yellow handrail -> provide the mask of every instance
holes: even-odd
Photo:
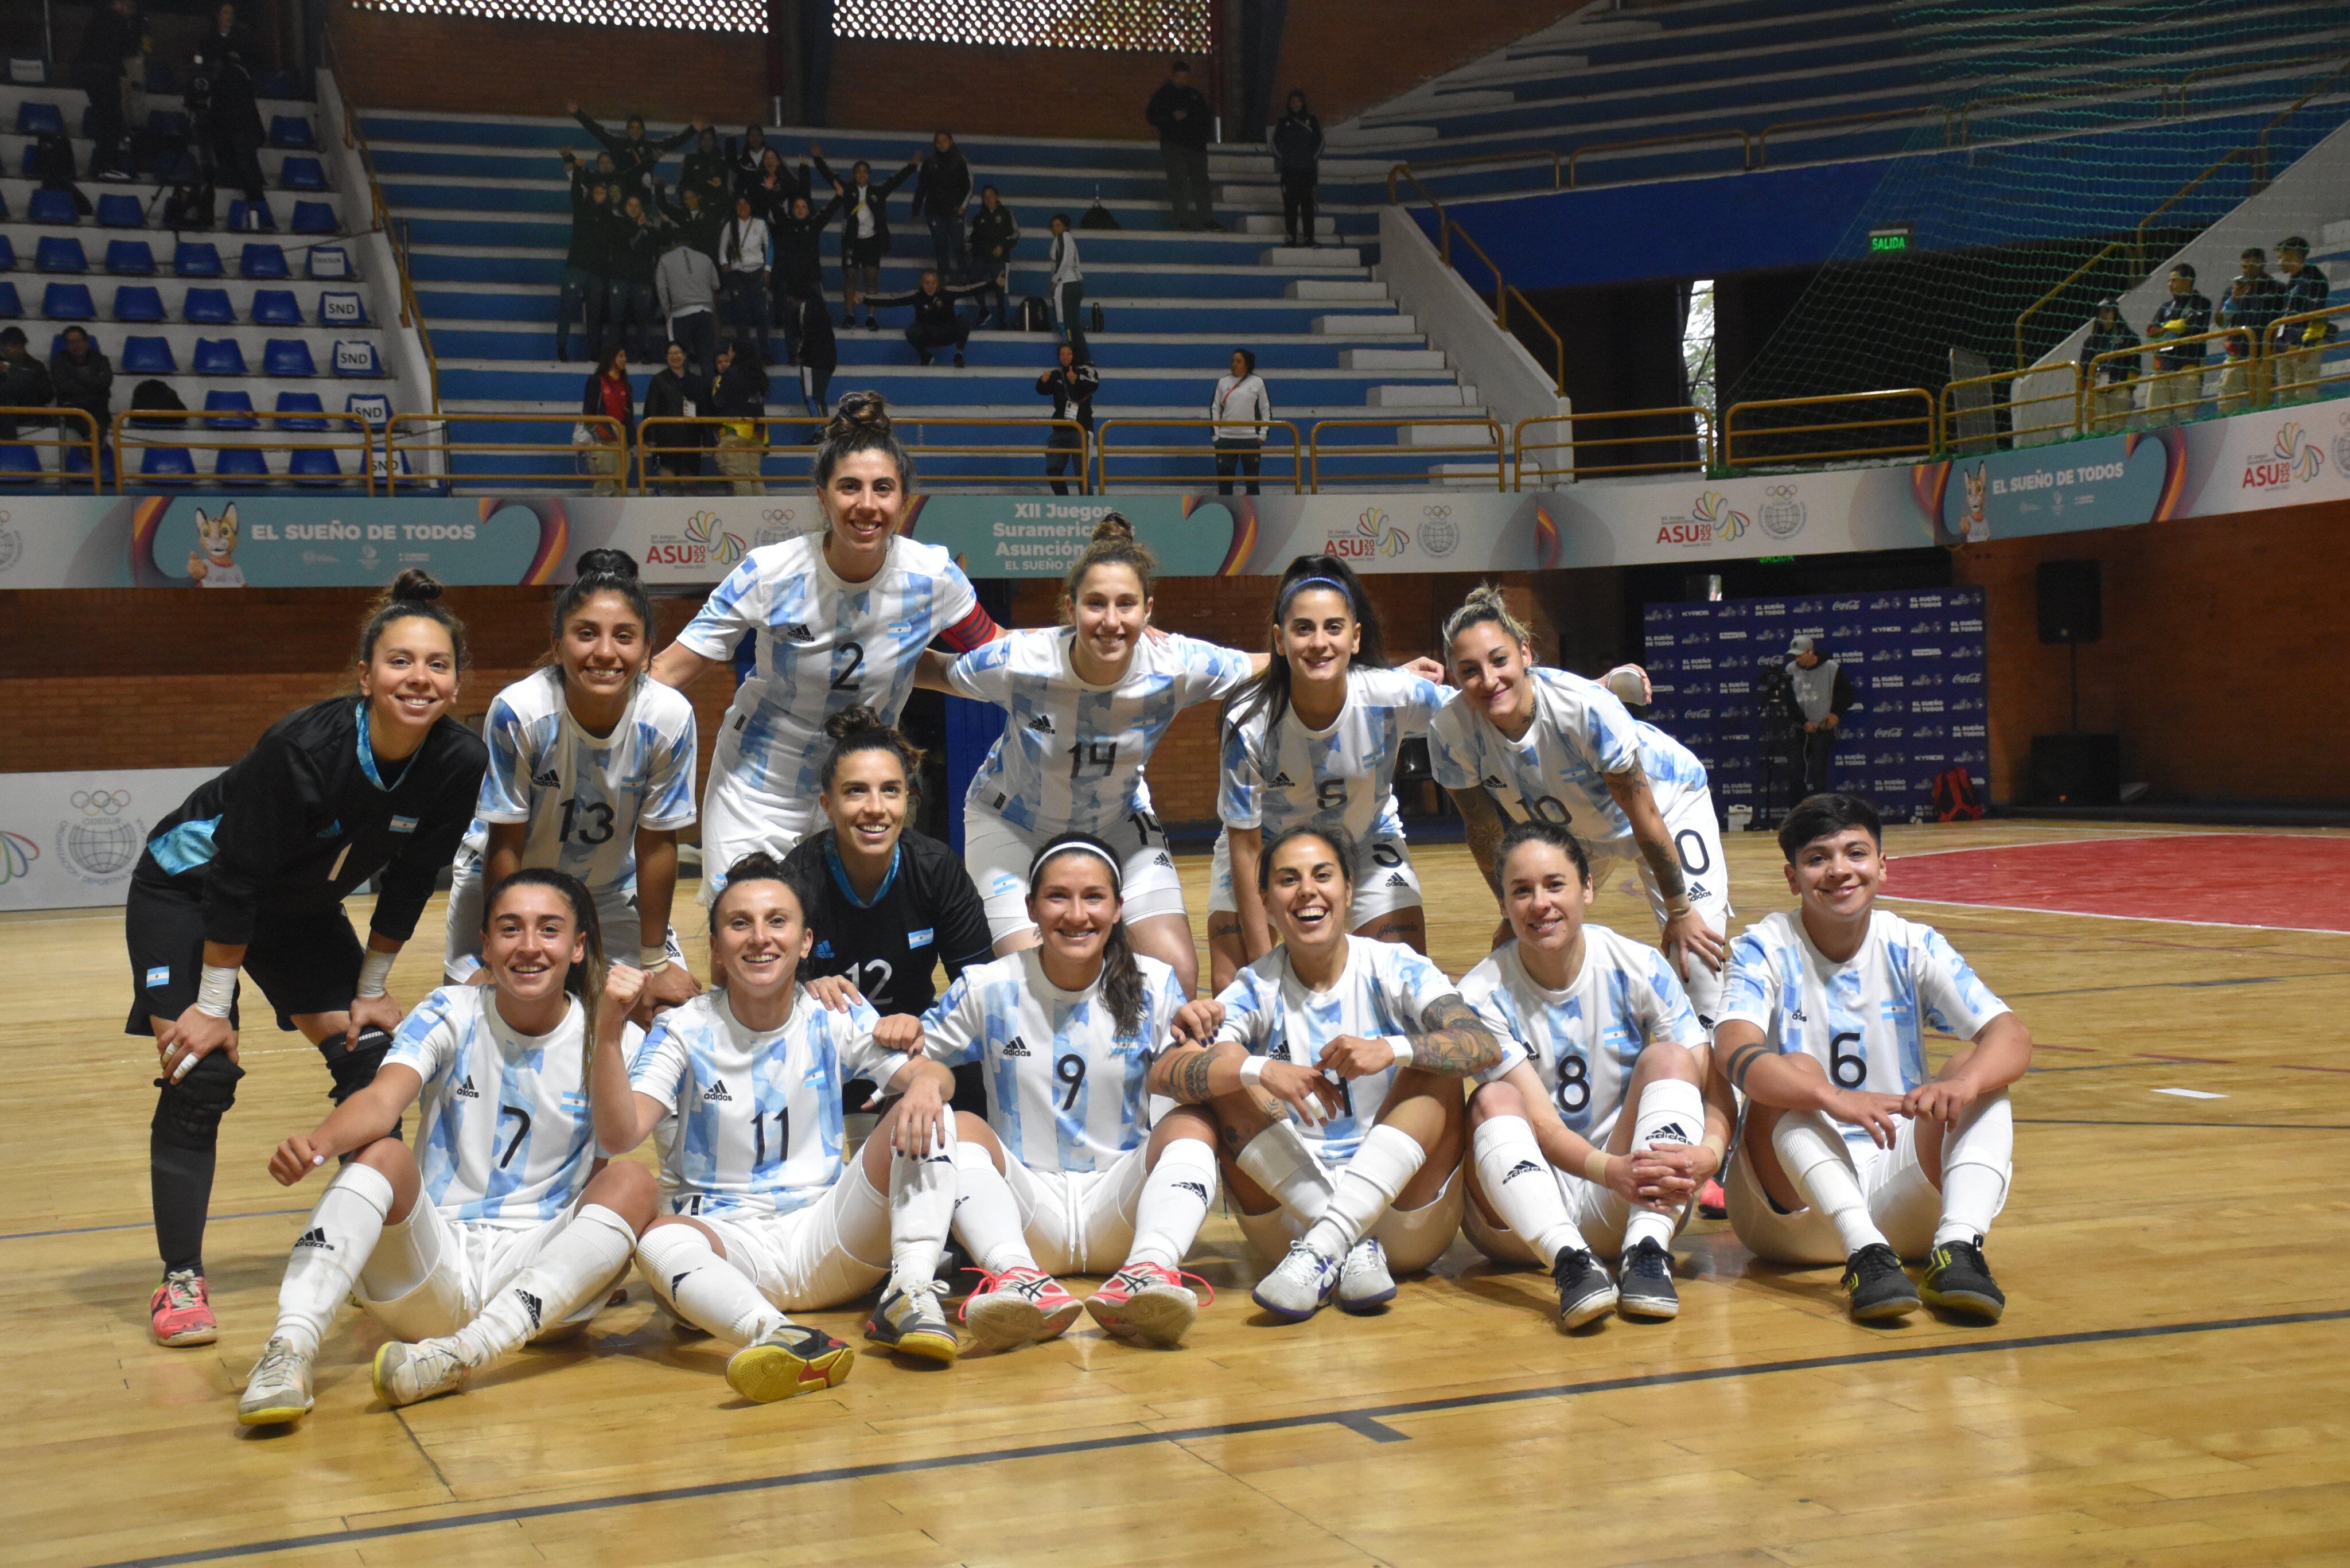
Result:
[[[507,413],[397,413],[385,425],[387,493],[400,493],[401,459],[411,453],[443,459],[437,471],[429,462],[407,477],[411,490],[460,482],[480,486],[555,482],[574,487],[585,479],[620,494],[628,489],[632,458],[628,432],[619,421],[608,415]],[[450,472],[445,460],[452,454],[493,454],[561,457],[561,462],[519,472],[463,476]],[[473,441],[451,439],[452,426],[500,425],[556,426],[564,439],[541,441]],[[591,458],[612,464],[608,471],[582,463]],[[591,441],[576,444],[572,436],[583,429]]]
[[[1347,418],[1317,421],[1307,431],[1312,492],[1320,493],[1324,447],[1321,433],[1326,430],[1367,429],[1404,430],[1443,427],[1475,428],[1490,439],[1477,441],[1416,443],[1399,440],[1389,443],[1333,443],[1327,450],[1336,456],[1405,453],[1427,456],[1455,454],[1492,457],[1496,492],[1506,490],[1508,476],[1503,427],[1492,418],[1441,416],[1437,417]]]
[[[172,410],[126,410],[113,416],[112,436],[116,455],[116,493],[163,484],[177,486],[213,481],[231,488],[271,486],[338,487],[356,482],[370,497],[376,493],[373,431],[364,415],[338,411],[277,412],[175,409]],[[286,472],[226,474],[196,472],[183,477],[131,473],[131,453],[135,451],[174,449],[192,454],[204,452],[219,454],[234,450],[286,452],[290,465]],[[188,433],[188,426],[200,420],[211,431],[248,419],[256,421],[318,421],[356,431],[356,439],[333,440],[305,433],[306,439],[242,440]],[[324,450],[331,454],[348,452],[358,457],[356,468],[346,472],[337,456],[333,474],[296,474],[290,468],[291,454],[297,450]],[[138,431],[165,428],[161,437]]]
[[[1756,167],[1754,137],[1741,128],[1724,128],[1718,130],[1686,132],[1579,145],[1570,151],[1567,161],[1567,187],[1577,188],[1579,161],[1583,156],[1671,145],[1736,140],[1742,146],[1742,172]]]
[[[1256,430],[1260,421],[1218,421],[1202,418],[1102,420],[1093,435],[1096,493],[1110,489],[1110,462],[1113,452],[1121,458],[1168,457],[1188,460],[1214,459],[1213,433],[1220,430]],[[1288,439],[1285,448],[1268,441],[1261,446],[1260,469],[1285,452],[1289,463],[1293,493],[1305,493],[1304,439],[1293,421],[1276,420],[1262,421],[1268,438],[1285,431]],[[1188,430],[1210,431],[1210,444],[1180,444],[1169,442],[1120,446],[1113,444],[1112,433],[1133,430]],[[1234,477],[1211,474],[1207,480],[1180,472],[1171,476],[1151,475],[1122,476],[1120,483],[1127,487],[1160,486],[1198,487],[1211,480],[1222,485],[1234,483]],[[1257,483],[1279,483],[1278,467],[1269,476],[1261,472]]]
[[[1597,474],[1627,475],[1705,471],[1714,460],[1716,433],[1711,411],[1691,404],[1669,408],[1612,410],[1536,416],[1519,421],[1513,429],[1512,441],[1514,456],[1513,488],[1524,489],[1529,452],[1564,451],[1569,454],[1562,473],[1569,480]],[[1574,428],[1581,421],[1690,420],[1695,429],[1671,433],[1577,437]],[[1580,455],[1585,449],[1626,447],[1693,447],[1691,457],[1588,463]],[[1528,441],[1530,427],[1565,427],[1565,440]],[[1547,483],[1554,472],[1546,462],[1536,463],[1538,477]]]
[[[78,487],[82,476],[67,471],[67,453],[80,451],[88,464],[88,479],[92,494],[99,493],[101,461],[95,420],[82,409],[58,406],[0,407],[0,419],[17,421],[18,434],[0,440],[0,453],[14,446],[34,450],[36,466],[32,471],[0,467],[0,484],[28,481],[55,482],[62,489]],[[58,452],[57,466],[54,471],[39,467],[38,450],[54,447]],[[57,425],[57,433],[47,437],[24,431],[22,425],[28,421]],[[67,420],[78,420],[87,433],[77,441],[67,434]]]
[[[895,429],[916,463],[915,489],[931,493],[945,487],[1025,485],[1038,482],[1054,435],[1069,438],[1063,449],[1074,456],[1078,486],[1090,492],[1092,462],[1087,431],[1077,421],[1038,417],[912,416],[901,420]],[[804,415],[742,421],[712,417],[651,417],[639,421],[635,444],[635,493],[644,494],[663,482],[691,488],[730,480],[739,485],[747,483],[741,475],[710,474],[662,476],[654,471],[664,457],[724,454],[718,437],[723,431],[746,424],[754,427],[759,459],[787,453],[812,463],[826,421]],[[927,456],[1003,457],[1021,459],[1024,467],[1007,472],[959,472],[942,480],[921,472],[921,460]],[[924,433],[935,427],[955,430],[1013,430],[1042,439],[1022,441],[929,441]],[[806,431],[807,439],[778,444],[771,437],[778,430]],[[695,438],[704,431],[712,437],[707,442]]]
[[[2013,409],[2052,402],[2064,403],[2069,412],[2061,428],[2068,435],[2082,430],[2081,365],[2069,361],[2063,364],[1995,372],[1986,375],[1955,379],[1943,386],[1938,399],[1938,441],[1940,451],[1950,456],[1980,443],[1987,450],[1994,448],[2001,436],[1995,427],[1995,410],[2002,406],[2011,410],[2009,438],[2012,442],[2016,431],[2012,413]],[[1960,409],[1956,394],[1962,389],[2008,385],[2026,376],[2050,374],[2067,370],[2074,372],[2074,379],[2064,390],[2016,400],[2011,388],[2007,400],[1982,410]],[[1993,416],[1993,429],[1982,434],[1959,435],[1957,429],[1959,419],[1976,412]],[[2054,425],[2034,425],[2031,430],[2053,431],[2060,428]]]
[[[1731,405],[1723,414],[1721,463],[1731,469],[1768,462],[1807,462],[1931,453],[1937,409],[1932,393],[1920,387],[1849,393],[1744,401]],[[1766,437],[1810,435],[1838,431],[1905,428],[1922,425],[1925,439],[1913,444],[1877,443],[1865,446],[1751,456],[1741,452],[1739,442],[1742,436],[1750,442]],[[1740,414],[1842,404],[1867,404],[1915,399],[1921,406],[1920,412],[1898,417],[1740,428]]]
[[[1802,130],[1818,130],[1836,126],[1854,126],[1900,119],[1913,119],[1938,113],[1942,119],[1943,146],[1951,145],[1954,116],[1948,107],[1937,102],[1899,109],[1824,117],[1778,122],[1765,126],[1756,138],[1755,169],[1767,165],[1769,138],[1774,133]]]
[[[1527,151],[1459,157],[1416,163],[1402,161],[1392,166],[1387,178],[1390,202],[1397,201],[1396,182],[1399,175],[1408,178],[1475,167],[1533,161],[1547,161],[1552,167],[1555,191],[1561,188],[1562,159],[1554,149],[1532,149]]]
[[[1488,269],[1494,280],[1495,325],[1503,330],[1509,331],[1509,303],[1514,297],[1525,314],[1549,337],[1553,350],[1555,391],[1563,397],[1565,389],[1563,338],[1519,289],[1507,283],[1500,269],[1477,242],[1450,216],[1442,205],[1419,181],[1408,165],[1399,164],[1389,171],[1388,184],[1390,201],[1400,204],[1395,186],[1399,177],[1409,184],[1432,209],[1438,220],[1440,254],[1446,264],[1460,271],[1452,257],[1451,242],[1455,234]]]

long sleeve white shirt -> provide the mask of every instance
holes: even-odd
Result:
[[[1261,377],[1253,373],[1239,379],[1228,374],[1219,379],[1208,417],[1224,425],[1214,432],[1217,440],[1264,440],[1272,416],[1266,387]],[[1253,421],[1245,427],[1236,428],[1231,421]]]

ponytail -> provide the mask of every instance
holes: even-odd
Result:
[[[1448,659],[1455,638],[1471,627],[1482,623],[1493,623],[1506,635],[1523,646],[1532,647],[1531,631],[1510,611],[1501,588],[1492,584],[1481,584],[1470,591],[1461,607],[1445,620],[1442,634]]]
[[[1144,1011],[1144,981],[1121,919],[1114,923],[1103,946],[1103,968],[1099,982],[1104,999],[1119,1033],[1131,1033],[1141,1027]],[[1107,868],[1113,893],[1123,903],[1122,869],[1118,856],[1106,842],[1094,835],[1075,831],[1059,834],[1045,845],[1033,858],[1029,871],[1031,898],[1046,867],[1055,859],[1076,853],[1097,860]]]
[[[1136,574],[1146,601],[1153,597],[1154,575],[1158,565],[1154,554],[1138,541],[1131,522],[1122,514],[1112,510],[1100,517],[1091,540],[1070,571],[1065,582],[1063,603],[1065,618],[1071,615],[1074,599],[1089,573],[1098,566],[1111,565],[1125,566]]]

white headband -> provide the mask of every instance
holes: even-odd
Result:
[[[1083,839],[1072,839],[1053,844],[1041,855],[1032,867],[1031,882],[1049,860],[1068,852],[1082,852],[1097,857],[1109,870],[1114,892],[1122,898],[1122,869],[1117,860],[1100,846]]]

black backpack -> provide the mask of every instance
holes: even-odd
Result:
[[[186,405],[169,384],[158,379],[147,379],[137,383],[132,391],[130,407],[134,416],[141,410],[186,412]],[[139,426],[185,431],[188,421],[181,420],[157,419],[140,419],[134,417],[130,422]]]
[[[1092,205],[1080,216],[1076,226],[1082,230],[1119,230],[1123,226],[1103,203],[1097,194]]]
[[[1934,778],[1932,788],[1932,801],[1937,821],[1947,822],[1981,819],[1986,811],[1976,791],[1969,771],[1962,766],[1950,768]]]
[[[1031,296],[1023,299],[1020,309],[1020,330],[1030,332],[1042,332],[1050,330],[1051,317],[1049,308],[1044,297]]]
[[[44,189],[68,189],[77,178],[77,169],[70,141],[63,134],[45,133],[37,137],[32,154],[28,172]]]
[[[199,180],[176,186],[164,207],[164,226],[175,230],[203,232],[212,230],[217,222],[215,189],[208,182]]]

